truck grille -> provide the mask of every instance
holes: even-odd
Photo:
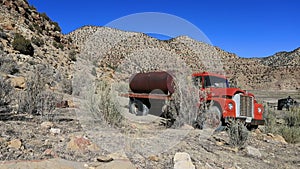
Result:
[[[242,96],[241,94],[240,101],[240,116],[252,117],[253,105],[252,106],[253,102],[253,97],[246,96]]]

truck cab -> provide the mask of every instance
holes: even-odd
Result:
[[[228,81],[226,77],[222,75],[206,72],[192,74],[194,84],[205,95],[200,96],[200,106],[205,103],[208,105],[208,117],[213,120],[210,122],[216,124],[206,124],[209,125],[214,125],[217,127],[229,121],[229,119],[239,119],[244,121],[247,123],[247,127],[252,128],[257,128],[258,125],[264,125],[263,112],[263,105],[258,103],[255,98],[253,94],[241,89],[237,88],[231,88]]]

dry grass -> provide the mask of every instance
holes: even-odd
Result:
[[[275,111],[268,109],[267,108],[266,114],[266,118],[265,116],[266,122],[265,129],[265,133],[273,133],[278,134],[283,136],[288,143],[299,143],[300,141],[300,108],[295,108],[290,111],[286,112],[281,112],[279,113],[284,113],[283,118],[279,120],[279,115],[276,115]]]

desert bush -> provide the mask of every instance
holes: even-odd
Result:
[[[294,109],[286,114],[283,119],[284,121],[284,123],[276,123],[277,119],[275,115],[271,110],[267,109],[265,119],[266,123],[265,124],[265,133],[271,133],[278,134],[284,137],[285,140],[289,143],[299,143],[300,141],[300,109]]]
[[[287,123],[288,127],[300,127],[300,109],[292,109],[291,112],[288,113],[285,117],[286,118],[284,118]]]
[[[0,43],[0,54],[3,54],[3,51],[4,47],[2,43]]]
[[[230,120],[226,128],[226,130],[229,136],[229,144],[235,147],[237,147],[242,148],[245,144],[249,136],[249,132],[246,126],[245,127],[245,122],[239,120],[235,120],[233,119],[231,120]]]
[[[54,26],[54,31],[62,32],[61,31],[61,29],[58,23],[56,22],[52,22],[52,23]]]
[[[62,51],[64,47],[62,43],[59,43],[55,41],[52,42],[54,43],[52,43],[54,47],[58,49],[62,49]]]
[[[91,71],[91,74],[96,77],[97,77],[97,72],[95,67],[93,67]]]
[[[93,92],[88,95],[90,95],[88,99],[88,105],[87,105],[89,110],[92,114],[94,118],[100,120],[102,123],[107,124],[111,126],[120,127],[122,124],[123,117],[120,112],[119,109],[118,102],[113,98],[112,93],[111,86],[107,83],[103,81],[98,81],[97,84],[96,93]]]
[[[8,39],[8,35],[3,31],[4,30],[0,28],[0,38],[4,39]]]
[[[300,128],[298,127],[292,126],[294,127],[285,126],[281,126],[279,129],[279,134],[283,136],[285,140],[289,143],[299,143],[300,141]]]
[[[73,62],[77,61],[76,53],[77,55],[76,51],[72,50],[69,52],[69,59],[70,57],[71,61],[75,61]]]
[[[72,80],[70,79],[64,79],[62,82],[62,91],[67,94],[70,94],[70,96],[73,92]]]
[[[31,39],[32,43],[38,46],[39,47],[43,46],[45,44],[43,40],[44,39],[42,39],[38,37],[32,37]]]
[[[50,19],[46,13],[40,13],[40,16],[45,19],[45,20],[50,21]]]
[[[284,118],[286,123],[285,125],[281,125],[278,130],[278,133],[284,137],[287,142],[292,143],[299,143],[300,141],[300,109],[294,109],[290,112],[288,112],[288,113]]]
[[[34,23],[32,24],[30,24],[28,28],[33,32],[37,32],[38,34],[42,34],[43,30],[38,24]]]
[[[31,44],[30,40],[26,39],[25,38],[25,37],[20,34],[16,33],[18,34],[15,34],[14,39],[12,43],[13,48],[23,54],[33,56],[34,52],[34,49],[32,45]]]
[[[264,115],[265,123],[264,132],[267,133],[277,133],[278,131],[278,126],[276,122],[276,118],[274,112],[269,109],[270,108],[265,107],[264,110],[265,110]]]
[[[7,81],[0,76],[0,112],[7,111],[8,111],[8,107],[7,107],[11,101],[11,93],[13,89],[13,88],[8,81]]]
[[[37,115],[43,115],[52,113],[54,110],[58,101],[58,96],[52,92],[48,91],[46,91],[45,85],[47,84],[49,79],[48,79],[46,74],[43,74],[43,71],[40,69],[44,69],[44,67],[37,67],[34,72],[29,75],[26,80],[26,87],[25,91],[21,91],[19,94],[18,107],[18,112],[21,113],[27,113]]]
[[[17,73],[19,72],[19,68],[17,64],[14,60],[3,57],[0,57],[0,72],[3,72],[7,74],[12,74],[12,75]]]

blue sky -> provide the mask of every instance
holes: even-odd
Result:
[[[179,17],[196,26],[205,34],[212,44],[242,57],[263,57],[272,55],[276,52],[283,51],[290,51],[300,47],[300,1],[296,0],[203,0],[108,0],[91,0],[87,1],[67,0],[28,0],[30,4],[35,6],[39,12],[45,12],[54,21],[58,22],[62,29],[63,33],[68,33],[82,26],[87,25],[103,26],[119,18],[137,13],[150,12],[156,12],[168,14]]]

